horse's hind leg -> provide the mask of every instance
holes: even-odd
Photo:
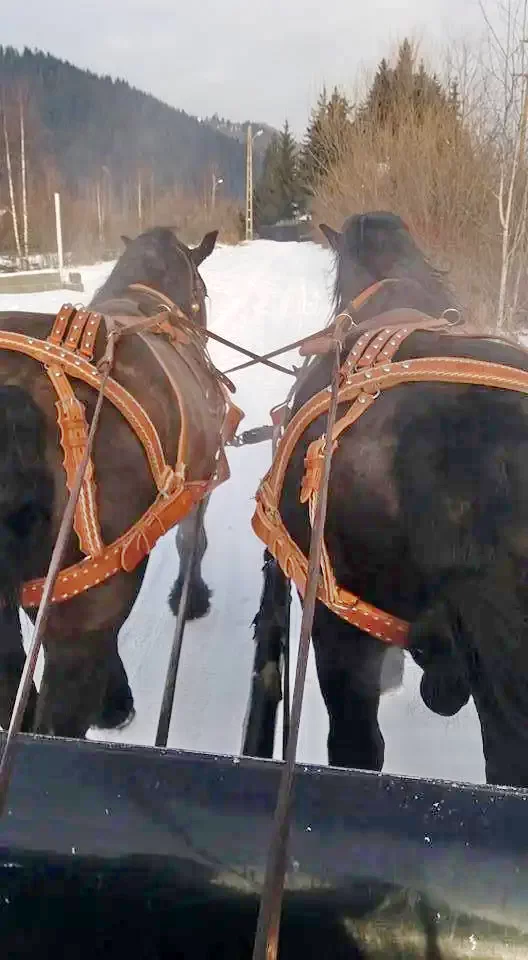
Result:
[[[101,716],[109,679],[111,659],[110,654],[115,638],[114,630],[105,630],[82,633],[72,639],[48,639],[45,643],[45,666],[36,710],[35,731],[41,734],[83,739],[91,725]]]
[[[0,607],[0,728],[8,728],[25,659],[20,621],[18,609],[10,606]],[[36,687],[32,685],[22,726],[22,731],[32,731],[37,699]]]
[[[328,753],[330,764],[334,766],[374,770],[382,770],[384,756],[384,743],[377,719],[381,689],[383,660],[386,652],[381,643],[336,617],[323,604],[317,603],[312,634],[318,674],[321,690],[329,715]]]
[[[123,729],[131,723],[135,716],[134,702],[128,679],[118,648],[118,636],[116,631],[112,648],[109,653],[108,664],[108,680],[101,711],[93,725],[101,729]]]
[[[201,567],[208,543],[205,528],[205,514],[209,500],[208,497],[205,506],[197,531],[195,527],[197,507],[178,525],[176,536],[176,543],[180,561],[180,571],[169,598],[169,606],[176,617],[178,612],[185,575],[192,558],[194,536],[197,535],[197,541],[189,593],[187,612],[187,616],[189,620],[199,619],[209,613],[211,592],[209,588],[202,578]]]
[[[246,718],[242,751],[243,755],[267,758],[273,758],[277,711],[282,695],[281,659],[285,651],[289,633],[290,584],[273,558],[266,549],[264,556],[264,579],[259,610],[254,619],[254,632],[255,652],[249,708]]]

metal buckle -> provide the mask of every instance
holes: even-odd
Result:
[[[460,324],[461,320],[461,315],[460,311],[456,308],[448,308],[441,314],[441,319],[445,319],[448,324],[454,326]],[[449,315],[454,315],[454,319],[449,319]]]

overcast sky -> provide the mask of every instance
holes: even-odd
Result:
[[[28,0],[6,4],[2,14],[1,42],[6,45],[38,47],[96,72],[116,75],[190,113],[205,116],[216,112],[237,121],[251,119],[279,126],[287,116],[296,131],[301,132],[322,84],[352,88],[359,71],[372,66],[407,33],[423,41],[430,50],[445,44],[449,38],[474,36],[483,28],[477,0],[88,0]]]

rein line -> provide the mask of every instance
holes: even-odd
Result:
[[[333,448],[332,435],[337,415],[340,381],[340,350],[343,338],[346,334],[344,320],[340,323],[336,321],[333,340],[334,354],[330,405],[328,410],[323,457],[321,482],[312,531],[308,563],[308,576],[303,608],[296,673],[290,713],[290,726],[284,765],[282,769],[268,855],[253,952],[253,960],[277,960],[281,913],[287,867],[287,858],[297,747],[310,644],[319,580],[319,573],[323,547],[328,491]]]

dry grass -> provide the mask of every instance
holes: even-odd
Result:
[[[326,221],[339,228],[345,217],[353,213],[385,209],[399,214],[408,225],[419,243],[438,267],[449,270],[450,279],[462,306],[480,327],[494,328],[496,324],[501,257],[501,233],[496,196],[500,174],[497,154],[491,140],[480,136],[467,125],[462,130],[447,111],[430,107],[419,117],[405,104],[392,131],[372,122],[363,129],[352,128],[338,143],[337,160],[329,164],[313,196],[312,211],[315,223]]]
[[[40,189],[31,191],[29,206],[29,223],[30,253],[55,253],[56,241],[53,199],[53,189],[60,188],[63,226],[64,246],[75,262],[94,262],[103,257],[114,257],[122,251],[121,234],[135,236],[140,232],[154,226],[171,226],[183,241],[191,245],[199,243],[205,233],[214,229],[219,230],[219,241],[226,243],[236,243],[241,237],[241,223],[240,210],[236,203],[221,196],[217,197],[215,209],[211,209],[210,200],[182,189],[156,196],[153,202],[145,202],[141,224],[134,206],[134,195],[105,197],[102,236],[100,228],[94,186],[88,185],[74,196],[58,184],[51,185],[41,182]],[[0,250],[6,254],[16,254],[10,215],[0,218]]]
[[[234,201],[217,195],[214,210],[206,199],[182,191],[168,195],[155,204],[151,217],[154,223],[170,223],[176,230],[181,239],[190,244],[199,243],[205,233],[211,230],[219,229],[219,241],[226,243],[237,243],[241,238],[241,230],[240,209]]]
[[[219,230],[219,241],[226,243],[236,243],[240,238],[240,214],[236,204],[222,197],[217,198],[214,210],[200,197],[183,190],[176,190],[155,198],[153,203],[146,203],[141,224],[134,209],[120,209],[117,204],[111,204],[104,221],[103,242],[100,238],[96,206],[89,198],[79,198],[63,204],[65,243],[76,261],[94,260],[102,256],[118,255],[122,248],[120,238],[122,234],[133,236],[153,226],[169,226],[174,229],[180,239],[191,245],[199,243],[205,233],[214,229]]]

